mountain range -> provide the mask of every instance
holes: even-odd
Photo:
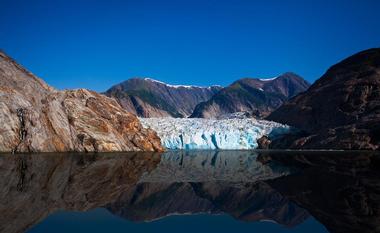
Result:
[[[298,75],[289,72],[271,79],[245,78],[236,81],[224,88],[216,85],[208,87],[177,85],[172,85],[148,78],[132,78],[114,86],[105,92],[107,96],[115,98],[124,109],[141,117],[181,117],[204,118],[218,118],[230,113],[241,112],[246,112],[257,117],[267,116],[271,112],[287,100],[297,94],[306,90],[311,85]]]
[[[136,78],[128,80],[111,88],[103,94],[83,89],[59,91],[53,88],[24,68],[4,53],[0,51],[0,140],[0,148],[1,152],[106,151],[159,151],[164,149],[157,133],[160,129],[145,129],[136,116],[147,117],[161,117],[224,118],[230,114],[234,116],[262,118],[291,126],[293,130],[275,138],[265,135],[258,139],[258,148],[293,149],[363,149],[376,150],[380,149],[380,47],[360,52],[342,61],[328,69],[326,73],[311,86],[299,76],[289,72],[271,79],[246,78],[238,80],[225,88],[218,86],[202,87],[166,84],[149,78],[141,79]],[[204,128],[199,126],[198,136],[204,132]],[[200,124],[205,120],[195,119]],[[212,141],[217,137],[211,134]],[[221,122],[216,120],[215,126]],[[166,127],[162,123],[159,127]]]
[[[115,98],[120,104],[124,108],[129,112],[133,113],[141,117],[186,117],[190,115],[197,104],[209,99],[220,90],[223,88],[219,86],[201,87],[197,86],[173,85],[168,84],[149,78],[132,78],[114,86],[105,92],[105,95]]]

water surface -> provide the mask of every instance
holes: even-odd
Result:
[[[375,152],[340,152],[240,151],[171,151],[163,153],[136,153],[60,154],[34,154],[0,155],[0,199],[0,232],[178,232],[358,232],[379,232],[380,217],[379,213],[380,195],[379,169],[380,155]]]

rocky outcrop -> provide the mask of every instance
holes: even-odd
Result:
[[[122,108],[115,100],[85,89],[58,91],[48,85],[23,68],[5,54],[0,51],[0,152],[46,152],[81,151],[85,152],[96,151],[135,151],[140,150],[147,151],[162,150],[160,140],[154,131],[143,128],[136,117]]]
[[[114,86],[105,92],[105,95],[115,98],[120,104],[124,108],[129,112],[131,112],[141,117],[186,117],[190,115],[197,104],[207,100],[221,89],[221,87],[217,86],[204,87],[180,85],[172,85],[148,78],[133,78]]]
[[[270,144],[271,144],[271,141],[268,136],[265,135],[261,137],[257,140],[258,148],[259,149],[268,149]]]
[[[354,55],[333,66],[305,92],[298,95],[272,113],[267,119],[297,127],[303,131],[299,136],[291,135],[287,138],[283,138],[289,143],[276,143],[283,148],[336,149],[380,149],[380,49],[377,48],[364,51]],[[290,136],[293,140],[288,140]]]
[[[246,112],[257,117],[264,117],[284,103],[287,100],[297,94],[304,91],[309,87],[309,83],[294,73],[286,73],[275,78],[269,79],[257,79],[249,78],[241,79],[233,83],[216,94],[209,100],[201,103],[196,106],[191,116],[194,118],[218,118],[230,113],[241,112]]]

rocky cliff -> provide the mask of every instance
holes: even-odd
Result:
[[[129,112],[131,112],[141,117],[186,117],[190,115],[197,104],[207,100],[222,88],[218,86],[203,87],[180,85],[172,85],[148,78],[133,78],[114,86],[104,93],[108,96],[114,98]]]
[[[60,91],[56,90],[23,68],[4,53],[0,51],[0,152],[22,152],[89,151],[107,151],[162,150],[160,140],[154,131],[143,128],[137,118],[122,108],[115,100],[85,89]]]
[[[305,131],[299,135],[292,135],[272,145],[272,147],[327,149],[380,149],[380,48],[377,48],[364,51],[354,55],[333,66],[305,92],[298,95],[275,111],[270,115],[267,119],[291,125]]]
[[[228,113],[241,112],[247,112],[257,117],[264,117],[277,108],[287,100],[297,94],[306,90],[310,86],[307,82],[299,76],[293,73],[286,73],[275,78],[269,79],[259,79],[247,78],[236,81],[216,94],[209,100],[201,103],[196,106],[191,116],[195,118],[218,118]]]

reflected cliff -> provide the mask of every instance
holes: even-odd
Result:
[[[271,221],[291,229],[304,223],[309,217],[314,218],[325,226],[331,232],[380,232],[380,186],[379,177],[380,155],[375,152],[330,152],[242,151],[171,151],[163,153],[128,153],[66,154],[0,155],[0,199],[0,232],[25,232],[42,222],[49,216],[59,211],[86,211],[97,208],[104,208],[114,215],[133,222],[151,222],[174,215],[228,215],[241,222]]]
[[[24,232],[57,210],[78,210],[83,211],[102,206],[112,202],[125,192],[136,184],[143,173],[152,170],[160,161],[160,154],[140,152],[141,153],[111,154],[64,154],[0,155],[0,185],[1,189],[0,196],[0,209],[1,213],[0,220],[0,232]]]
[[[272,161],[280,162],[285,166],[296,167],[300,169],[299,172],[286,176],[265,182],[281,194],[285,198],[308,210],[309,213],[319,221],[331,232],[337,233],[380,232],[380,152],[363,152],[359,151],[353,152],[340,152],[276,153],[262,154],[259,159],[264,163]]]

